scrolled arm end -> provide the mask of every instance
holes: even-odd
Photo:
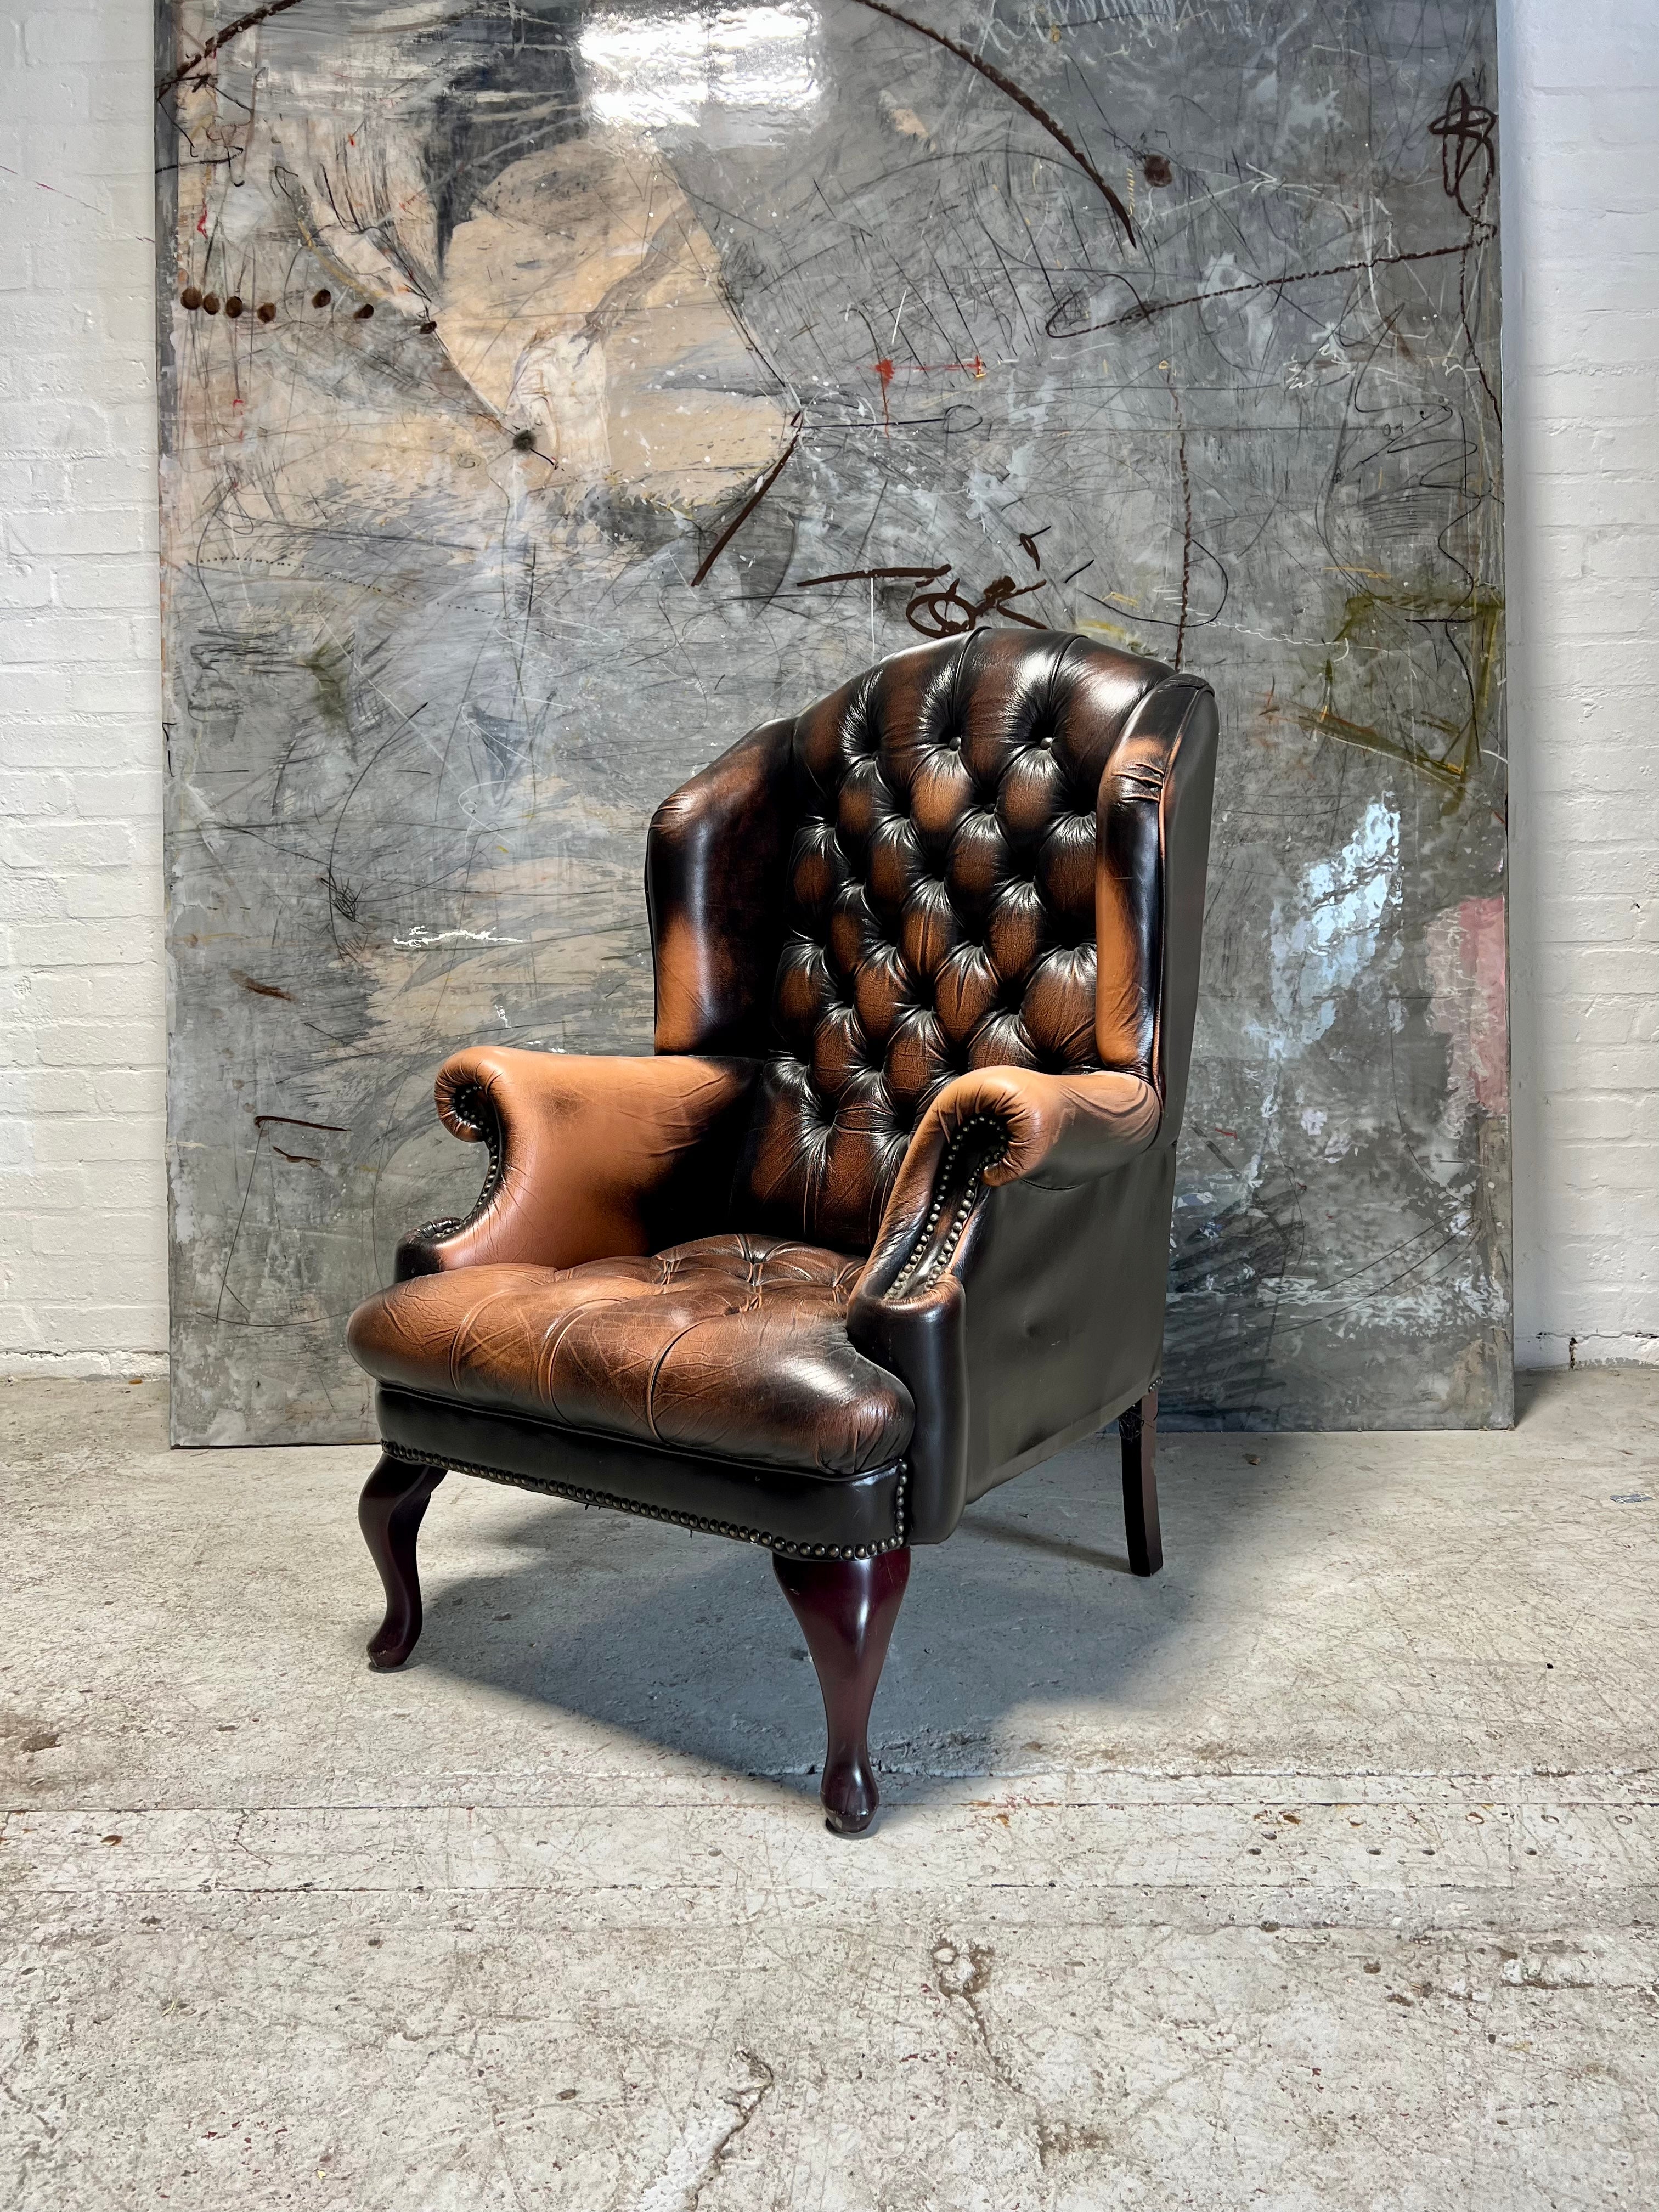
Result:
[[[916,1130],[886,1208],[879,1235],[849,1306],[847,1328],[855,1346],[901,1377],[911,1392],[917,1413],[910,1454],[913,1542],[939,1542],[950,1534],[963,1510],[968,1488],[969,1388],[968,1341],[971,1232],[989,1191],[1021,1181],[1054,1190],[1088,1182],[1140,1155],[1157,1138],[1160,1115],[1156,1092],[1140,1078],[1105,1072],[1066,1077],[1001,1066],[961,1076],[942,1091]]]
[[[1019,1181],[1046,1188],[1065,1188],[1092,1181],[1148,1150],[1158,1136],[1162,1115],[1157,1093],[1145,1079],[1109,1070],[1062,1076],[1006,1066],[975,1071],[946,1085],[918,1126],[891,1193],[860,1288],[892,1301],[908,1297],[950,1269],[985,1191]]]
[[[649,1251],[702,1232],[704,1212],[717,1209],[729,1180],[756,1064],[751,1060],[669,1055],[629,1057],[573,1055],[485,1047],[455,1053],[440,1069],[435,1084],[436,1109],[446,1127],[462,1140],[486,1144],[490,1161],[478,1199],[467,1216],[427,1224],[400,1242],[396,1263],[398,1279],[470,1265],[519,1263],[564,1267],[592,1259]]]
[[[434,1100],[439,1118],[451,1133],[465,1141],[483,1141],[498,1146],[501,1136],[500,1115],[494,1097],[494,1084],[499,1078],[503,1054],[483,1048],[456,1052],[441,1066],[434,1082]]]

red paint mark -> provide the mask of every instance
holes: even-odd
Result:
[[[68,199],[74,204],[80,206],[90,212],[98,213],[101,212],[95,204],[88,202],[56,186],[37,179],[30,180],[23,179],[21,173],[7,164],[0,163],[0,173],[18,177],[21,181],[33,181],[36,189]]]
[[[895,362],[890,359],[881,359],[874,366],[881,385],[884,422],[887,434],[890,436],[890,421],[888,399],[889,389],[895,373]]]
[[[1502,896],[1467,899],[1432,919],[1426,931],[1429,975],[1432,991],[1430,1026],[1450,1038],[1449,1102],[1491,1114],[1504,1113],[1508,1097],[1507,1007],[1504,908]]]
[[[957,361],[937,364],[915,363],[913,370],[918,374],[965,373],[981,380],[987,373],[982,359],[976,355],[971,361]],[[890,389],[896,371],[896,365],[891,358],[884,358],[873,364],[874,371],[880,380],[884,427],[890,437]]]
[[[207,232],[207,216],[204,205],[198,216],[198,221],[196,228],[198,234],[205,236]]]

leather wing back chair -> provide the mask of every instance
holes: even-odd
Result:
[[[646,872],[657,987],[653,1057],[588,1057],[476,1046],[456,1053],[437,1074],[437,1110],[451,1132],[488,1146],[489,1170],[471,1212],[417,1230],[398,1247],[396,1283],[353,1314],[349,1347],[374,1381],[383,1455],[363,1492],[360,1519],[388,1598],[370,1663],[400,1666],[421,1632],[416,1536],[429,1494],[452,1468],[767,1547],[814,1659],[829,1719],[822,1793],[832,1830],[867,1827],[878,1798],[866,1742],[869,1709],[915,1547],[945,1541],[969,1502],[1116,1418],[1121,1430],[1128,1552],[1137,1573],[1161,1565],[1152,1455],[1175,1168],[1197,990],[1218,717],[1206,684],[1069,634],[985,630],[896,654],[799,714],[757,728],[665,801],[650,827]]]

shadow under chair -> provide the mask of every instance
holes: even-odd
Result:
[[[438,1072],[437,1111],[455,1135],[486,1145],[489,1168],[471,1213],[417,1229],[398,1246],[395,1283],[352,1315],[349,1348],[373,1379],[383,1455],[363,1491],[359,1517],[387,1596],[370,1664],[400,1667],[422,1630],[416,1539],[431,1494],[451,1469],[766,1547],[815,1665],[829,1726],[821,1794],[832,1831],[866,1830],[878,1802],[866,1723],[915,1547],[945,1541],[969,1503],[1115,1419],[1121,1430],[1128,1560],[1141,1576],[1162,1565],[1153,1455],[1175,1166],[1195,1015],[1218,722],[1204,682],[1069,633],[981,630],[896,654],[803,712],[755,729],[664,803],[650,825],[646,872],[656,987],[654,1054],[632,1058],[468,1048]]]

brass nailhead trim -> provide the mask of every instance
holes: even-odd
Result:
[[[623,1499],[614,1496],[550,1480],[527,1477],[416,1449],[381,1438],[382,1449],[400,1461],[418,1465],[435,1465],[532,1492],[559,1496],[587,1507],[598,1506],[753,1544],[786,1556],[847,1560],[867,1559],[903,1547],[907,1540],[905,1512],[908,1467],[901,1462],[896,1480],[895,1506],[896,1535],[891,1540],[860,1547],[801,1544],[767,1533]]]
[[[976,1131],[989,1130],[1003,1135],[1003,1125],[995,1115],[980,1115],[963,1124],[951,1140],[939,1170],[933,1203],[915,1241],[899,1273],[884,1296],[884,1302],[894,1301],[910,1285],[943,1213],[951,1176],[959,1153]],[[935,1261],[915,1287],[925,1290],[938,1279],[952,1257],[981,1194],[985,1161],[981,1160],[973,1169],[960,1203]]]
[[[485,1213],[499,1190],[504,1169],[504,1146],[500,1120],[479,1085],[465,1085],[450,1101],[451,1113],[486,1144],[489,1161],[481,1192],[469,1212],[465,1217],[451,1217],[425,1224],[413,1232],[413,1241],[434,1242],[447,1238],[474,1224]]]

